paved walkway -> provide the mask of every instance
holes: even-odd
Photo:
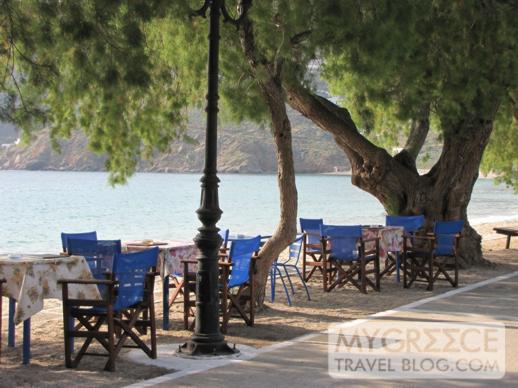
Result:
[[[323,333],[306,336],[296,340],[260,350],[252,359],[229,362],[225,365],[196,373],[181,371],[160,377],[134,386],[182,387],[310,387],[350,386],[361,387],[413,387],[417,386],[436,387],[481,387],[485,386],[518,387],[518,271],[498,278],[471,285],[407,305],[397,309],[376,314],[366,320],[404,321],[423,320],[478,322],[496,320],[506,324],[506,375],[500,380],[357,380],[335,380],[328,375],[328,335]],[[363,324],[365,320],[358,320],[346,325],[349,327]]]

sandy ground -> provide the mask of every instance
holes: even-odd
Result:
[[[307,301],[304,291],[300,283],[296,282],[296,291],[291,308],[287,305],[283,288],[278,283],[275,303],[266,303],[266,308],[257,315],[255,327],[246,327],[243,322],[236,319],[231,320],[227,337],[227,342],[261,347],[309,333],[324,330],[331,323],[364,317],[373,313],[389,309],[452,289],[445,284],[438,283],[433,292],[428,292],[421,286],[405,289],[395,281],[395,275],[382,278],[382,293],[369,292],[366,296],[351,288],[346,288],[323,294],[319,280],[311,281],[308,285],[312,301]],[[61,303],[56,300],[47,301],[46,309],[32,318],[32,359],[30,367],[21,365],[21,325],[17,327],[18,340],[15,348],[7,348],[7,299],[3,297],[4,309],[2,340],[2,352],[0,368],[0,386],[25,386],[122,386],[166,373],[164,369],[134,364],[119,356],[116,373],[102,371],[105,359],[85,357],[77,370],[72,370],[64,368]],[[491,229],[496,225],[484,224],[475,227],[483,236],[484,255],[493,264],[460,271],[460,286],[518,270],[518,238],[511,241],[511,249],[505,251],[505,237],[495,234]],[[182,330],[182,315],[179,306],[175,306],[171,315],[171,331],[158,330],[158,344],[184,342],[192,333]],[[157,323],[160,328],[162,324],[161,293],[156,294]],[[518,226],[517,222],[503,223],[497,226]],[[161,290],[160,283],[155,289]]]

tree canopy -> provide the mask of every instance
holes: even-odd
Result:
[[[265,61],[279,66],[283,83],[301,85],[321,95],[314,75],[323,76],[331,91],[350,112],[361,134],[380,146],[403,143],[402,133],[411,133],[412,120],[426,117],[442,136],[454,129],[452,123],[471,114],[494,121],[495,126],[482,168],[499,174],[506,183],[518,187],[518,144],[513,135],[517,127],[518,51],[517,3],[510,1],[433,1],[274,0],[250,2],[249,17],[254,26],[255,42]],[[184,136],[186,108],[203,104],[206,54],[206,21],[190,17],[191,10],[201,5],[199,1],[70,1],[2,0],[0,32],[2,41],[0,57],[3,64],[1,117],[31,131],[43,122],[51,125],[53,139],[67,137],[73,129],[81,128],[86,134],[93,149],[108,155],[108,167],[114,181],[122,181],[135,170],[138,159],[165,149],[170,141]],[[248,59],[243,54],[236,29],[229,25],[222,27],[221,71],[223,104],[234,119],[268,120],[267,109],[257,82],[264,74],[251,72]]]
[[[6,1],[2,2],[2,22],[1,27],[2,46],[1,57],[4,67],[1,90],[5,93],[2,101],[1,118],[15,123],[28,133],[42,125],[50,125],[53,140],[70,136],[71,130],[80,129],[87,135],[92,150],[108,155],[107,166],[113,182],[121,182],[134,172],[139,158],[167,149],[171,140],[181,138],[184,133],[186,108],[197,103],[204,80],[195,70],[205,66],[203,34],[186,31],[181,22],[189,22],[185,5],[162,1],[125,1],[117,2],[95,1]]]

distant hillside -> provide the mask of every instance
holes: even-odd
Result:
[[[90,171],[104,171],[104,157],[96,155],[89,151],[86,138],[79,132],[74,133],[71,139],[62,142],[62,150],[60,154],[55,153],[51,148],[47,129],[35,134],[33,141],[27,146],[13,144],[0,148],[0,169],[57,170]],[[263,129],[254,123],[232,124],[221,123],[219,131],[218,144],[218,170],[222,172],[251,173],[276,173],[276,159],[272,137],[268,129]],[[290,112],[293,130],[294,159],[297,173],[316,173],[348,170],[349,166],[344,154],[336,145],[332,137],[298,114]],[[199,172],[203,169],[204,147],[204,115],[194,112],[190,121],[188,135],[196,140],[198,144],[188,144],[181,142],[171,143],[169,152],[157,155],[151,160],[142,162],[139,171],[182,172]],[[3,124],[0,128],[0,144],[12,143],[17,139],[16,130]]]

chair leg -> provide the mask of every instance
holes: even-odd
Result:
[[[328,274],[327,267],[328,267],[326,258],[324,257],[322,257],[322,265],[323,283],[323,290],[324,292],[328,292],[329,291],[328,286]]]
[[[302,270],[304,282],[305,281],[309,280],[306,277],[306,255],[305,248],[303,245],[302,264]]]
[[[375,261],[374,263],[375,267],[375,277],[376,291],[380,292],[381,288],[380,281],[381,277],[380,272],[380,263],[379,256],[374,259]]]
[[[364,258],[361,258],[360,261],[360,269],[359,276],[361,280],[360,279],[360,284],[361,288],[360,291],[365,294],[367,293],[366,286],[367,282],[366,281],[366,263]]]
[[[403,252],[403,261],[402,265],[403,271],[403,286],[404,288],[408,288],[407,283],[407,270],[408,272],[407,263],[407,256],[406,252]]]
[[[109,306],[107,310],[107,317],[106,315],[108,330],[108,360],[106,364],[104,369],[108,371],[115,371],[115,335],[114,318],[114,314],[111,306]]]
[[[454,283],[455,281],[454,287],[458,287],[459,277],[459,268],[458,259],[456,255],[454,257]]]
[[[396,256],[396,280],[398,284],[399,284],[401,280],[400,275],[401,260],[401,256],[399,252],[395,252]]]
[[[270,270],[270,274],[271,292],[271,303],[274,303],[275,299],[275,294],[276,270],[276,264],[274,263],[271,268]]]
[[[155,314],[154,305],[154,300],[152,292],[150,295],[150,300],[148,308],[149,310],[149,318],[151,323],[150,330],[151,340],[150,338],[151,344],[151,358],[156,360],[157,356],[157,349],[156,328]]]
[[[249,279],[250,297],[250,326],[254,326],[255,318],[255,288],[254,284],[253,271],[250,272],[252,272]]]
[[[163,296],[162,300],[163,304],[163,330],[169,330],[169,315],[170,311],[169,302],[169,275],[163,278]]]
[[[309,291],[307,287],[306,282],[304,281],[299,269],[295,266],[294,267],[305,289],[305,293],[306,291],[308,301],[311,300],[310,297]]]
[[[70,333],[74,329],[73,320],[71,323],[72,318],[69,311],[68,307],[64,306],[63,309],[64,340],[65,354],[65,366],[68,368],[72,368],[72,359],[73,347],[71,346],[71,342],[73,338]]]
[[[290,296],[284,279],[279,267],[276,267],[276,271],[277,270],[279,274],[279,278],[280,278],[283,285],[283,287],[285,291],[289,307],[290,306],[292,305]]]
[[[283,266],[283,267],[285,271],[286,277],[290,286],[292,294],[293,295],[295,294],[295,290],[290,276],[286,266]]]
[[[427,289],[428,291],[432,291],[433,289],[434,280],[433,265],[433,259],[432,255],[429,255],[427,262],[428,281],[428,285]]]

